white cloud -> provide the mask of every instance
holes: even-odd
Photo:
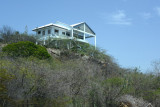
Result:
[[[127,17],[127,14],[126,16],[125,11],[121,10],[119,10],[111,14],[103,14],[102,18],[106,20],[104,21],[107,21],[108,24],[112,24],[123,25],[131,25],[132,24],[131,20],[132,22],[132,19]]]
[[[140,14],[144,19],[150,19],[152,16],[152,14],[148,12],[145,12]]]
[[[156,11],[156,12],[160,17],[160,7],[156,7],[154,10]]]

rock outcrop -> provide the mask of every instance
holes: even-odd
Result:
[[[153,105],[152,104],[145,101],[141,98],[136,98],[130,95],[124,95],[122,96],[118,98],[117,97],[117,101],[120,103],[120,107],[153,107]]]

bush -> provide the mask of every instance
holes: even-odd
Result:
[[[6,53],[7,53],[7,55],[14,57],[20,57],[18,56],[23,57],[27,57],[32,56],[36,57],[40,59],[45,59],[50,58],[50,56],[47,51],[46,48],[38,45],[36,45],[33,43],[28,41],[24,42],[25,41],[20,41],[20,42],[9,44],[6,46],[2,48],[2,51]]]
[[[19,31],[16,31],[11,28],[12,27],[6,26],[2,26],[4,27],[0,28],[0,42],[7,43],[15,43],[21,41],[30,41],[34,43],[36,42],[36,40],[35,35],[24,33],[19,33]]]
[[[50,57],[50,56],[47,51],[45,47],[38,45],[37,44],[38,49],[34,52],[33,56],[38,58],[41,59],[45,59]]]
[[[35,40],[34,35],[20,34],[16,33],[12,35],[8,38],[7,44],[8,43],[15,43],[21,41],[29,41],[35,43],[36,42],[36,38]]]

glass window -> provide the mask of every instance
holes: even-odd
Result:
[[[62,35],[65,35],[65,32],[62,32]]]
[[[66,32],[66,35],[69,36],[70,36],[70,32]]]
[[[43,31],[43,35],[45,35],[45,31]]]
[[[38,31],[38,34],[41,34],[41,31]]]
[[[59,32],[60,31],[55,29],[55,33],[57,33],[58,35]]]
[[[48,33],[49,34],[51,34],[51,30],[49,28]]]

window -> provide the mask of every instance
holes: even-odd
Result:
[[[62,35],[65,35],[65,32],[62,32]]]
[[[66,32],[66,35],[69,36],[70,36],[70,32]]]
[[[41,31],[38,31],[38,34],[41,34]]]
[[[45,35],[45,31],[43,31],[43,35]]]
[[[55,33],[58,34],[59,32],[60,31],[55,29]]]
[[[49,28],[48,33],[49,34],[51,34],[51,30]]]

